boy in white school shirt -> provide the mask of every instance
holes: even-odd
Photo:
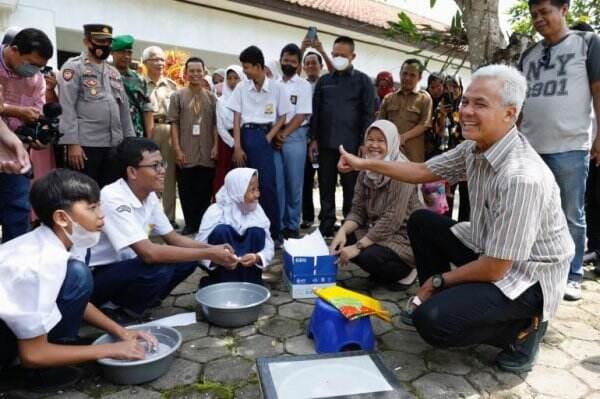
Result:
[[[78,369],[71,367],[56,367],[81,363],[107,357],[129,360],[144,359],[144,350],[137,341],[141,338],[153,344],[157,343],[154,337],[143,333],[126,330],[107,317],[88,301],[93,289],[92,277],[87,266],[82,262],[73,258],[70,251],[75,248],[84,250],[94,245],[98,240],[104,221],[99,205],[100,192],[97,183],[89,177],[75,171],[56,169],[34,183],[30,195],[32,205],[42,224],[36,229],[0,246],[0,305],[0,371],[13,363],[18,355],[23,368],[49,368],[37,373],[28,373],[27,380],[28,388],[59,388],[76,382],[81,375]],[[71,345],[78,343],[78,331],[82,320],[119,338],[120,342],[104,345]]]
[[[272,238],[280,243],[281,238],[280,227],[280,210],[277,194],[273,139],[283,126],[285,122],[287,113],[291,111],[291,105],[285,89],[279,82],[267,78],[265,71],[264,57],[260,49],[255,46],[251,46],[242,51],[239,58],[248,80],[237,85],[226,106],[234,112],[234,122],[233,133],[234,137],[233,164],[236,167],[246,166],[257,169],[262,193],[260,203],[270,221],[270,229]]]

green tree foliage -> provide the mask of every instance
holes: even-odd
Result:
[[[598,33],[600,30],[600,0],[572,0],[569,13],[567,17],[567,21],[569,26],[577,22],[588,22]],[[512,29],[514,32],[531,35],[535,34],[531,19],[527,0],[520,0],[510,10]]]

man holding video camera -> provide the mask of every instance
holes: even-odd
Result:
[[[49,142],[43,143],[30,133],[37,131],[35,127],[40,125],[40,120],[45,99],[45,81],[40,71],[46,64],[53,54],[53,46],[49,38],[42,31],[32,28],[26,28],[17,33],[10,43],[0,48],[0,83],[3,88],[4,103],[0,115],[10,130],[14,132],[33,149],[40,149]],[[2,235],[2,243],[27,232],[29,228],[29,219],[30,207],[28,199],[30,184],[28,173],[14,174],[0,173],[0,222],[3,226]]]

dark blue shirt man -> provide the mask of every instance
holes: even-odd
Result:
[[[332,54],[335,71],[320,78],[316,85],[313,98],[313,112],[311,120],[311,137],[310,154],[317,148],[319,153],[319,185],[321,206],[320,221],[320,230],[325,237],[332,237],[335,220],[335,188],[338,174],[336,167],[339,157],[338,146],[342,145],[350,152],[357,154],[366,129],[374,119],[375,107],[375,95],[371,79],[365,74],[353,68],[352,63],[356,56],[354,52],[354,40],[345,36],[340,36],[335,40]],[[346,215],[350,209],[357,173],[341,174],[343,193],[343,214]]]

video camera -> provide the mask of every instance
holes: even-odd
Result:
[[[43,115],[34,123],[23,125],[16,129],[15,133],[21,141],[28,144],[37,141],[44,145],[56,143],[62,135],[58,129],[59,121],[58,117],[62,114],[62,108],[59,103],[46,103],[43,108]]]

